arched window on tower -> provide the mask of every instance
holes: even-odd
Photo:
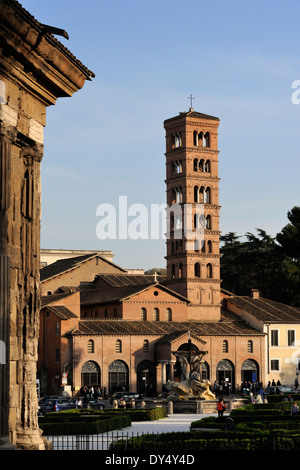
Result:
[[[182,171],[182,164],[181,160],[177,161],[172,162],[172,165],[173,173],[178,174],[180,174]]]
[[[212,253],[212,242],[213,241],[209,240],[207,242],[207,251],[208,253]]]
[[[178,277],[181,278],[182,278],[182,263],[180,263],[179,266],[178,273]]]
[[[197,261],[197,263],[195,263],[194,268],[194,273],[195,277],[199,277],[200,279],[200,265]]]
[[[199,201],[197,202],[202,203],[206,202],[205,201],[204,197],[205,191],[204,187],[202,186],[199,191]]]
[[[211,263],[208,263],[206,267],[206,276],[207,278],[211,278],[213,277],[212,274],[213,274],[212,267]]]
[[[202,148],[203,144],[203,132],[200,132],[198,135],[198,146],[201,146]]]
[[[211,229],[212,227],[211,216],[209,215],[207,215],[205,221],[205,228],[207,229]]]
[[[199,132],[195,131],[193,133],[193,142],[194,146],[198,146],[198,133]]]
[[[180,186],[179,188],[175,188],[175,201],[176,205],[178,203],[182,203],[183,200],[182,195],[182,189]]]
[[[206,132],[203,137],[203,147],[210,147],[210,133],[208,132]]]
[[[205,164],[204,160],[202,158],[199,162],[199,170],[200,172],[204,172]]]
[[[211,165],[210,160],[207,160],[205,163],[204,170],[206,173],[210,173],[211,171]]]
[[[194,202],[199,202],[199,190],[198,186],[194,186]]]
[[[172,271],[172,277],[174,280],[175,276],[175,266],[176,265],[172,264],[172,269],[171,267]]]
[[[198,159],[194,159],[193,166],[194,171],[198,171]]]
[[[210,204],[211,202],[211,190],[208,186],[208,188],[206,188],[204,196],[204,203]]]
[[[178,132],[174,134],[172,134],[172,146],[173,148],[177,148],[181,146],[182,144],[181,134],[182,133]]]

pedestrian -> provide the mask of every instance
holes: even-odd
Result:
[[[298,390],[299,382],[298,383],[298,379],[296,376],[295,383],[295,390]]]
[[[76,401],[75,403],[77,410],[78,408],[81,409],[82,405],[82,401],[80,396],[79,396]]]
[[[217,405],[218,417],[222,417],[225,410],[225,403],[222,397],[220,397],[218,402]]]
[[[299,412],[299,407],[297,403],[298,402],[294,402],[291,409],[291,415],[297,415]]]
[[[255,400],[252,392],[250,392],[249,399],[249,404],[254,404],[255,402]]]

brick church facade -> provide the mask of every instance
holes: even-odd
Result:
[[[171,208],[166,245],[167,276],[134,275],[95,254],[54,263],[41,270],[42,301],[38,371],[42,388],[48,393],[57,393],[67,384],[74,395],[84,385],[98,385],[110,395],[119,387],[153,396],[161,393],[164,383],[169,380],[179,380],[180,368],[173,353],[184,346],[190,338],[199,349],[207,352],[202,375],[211,382],[226,380],[235,389],[244,379],[264,383],[266,366],[265,334],[228,309],[230,294],[221,290],[220,268],[219,233],[218,118],[196,112],[192,109],[165,121],[166,141],[166,175],[167,205]]]

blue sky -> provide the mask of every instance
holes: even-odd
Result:
[[[95,73],[96,77],[71,98],[63,98],[47,110],[47,125],[45,129],[45,150],[42,165],[42,224],[41,247],[46,248],[113,250],[117,264],[127,268],[165,267],[165,240],[98,240],[96,233],[98,218],[96,212],[98,205],[109,203],[118,207],[119,196],[127,196],[128,205],[139,203],[147,206],[165,203],[165,140],[163,121],[189,109],[188,96],[192,93],[195,98],[192,105],[196,110],[219,117],[221,121],[219,126],[220,225],[223,234],[231,231],[241,235],[261,228],[274,237],[287,222],[287,211],[299,204],[300,144],[300,104],[292,103],[293,82],[300,79],[300,4],[295,1],[257,1],[217,0],[210,2],[199,0],[127,0],[85,0],[52,0],[48,2],[25,0],[21,4],[40,22],[65,29],[71,39],[58,38],[73,54]]]

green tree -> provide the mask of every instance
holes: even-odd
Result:
[[[298,263],[300,262],[300,207],[295,206],[292,210],[288,212],[287,216],[290,222],[282,229],[280,233],[278,233],[276,238],[278,242],[281,246],[283,251],[284,251],[285,255],[293,259]]]
[[[262,229],[257,229],[258,235],[249,232],[245,235],[246,239],[241,242],[236,234],[230,233],[221,237],[221,242],[225,243],[221,247],[221,277],[223,281],[222,287],[238,295],[249,295],[252,288],[256,288],[260,290],[262,296],[266,297],[273,298],[276,287],[278,277],[281,270],[281,254],[274,239]]]

